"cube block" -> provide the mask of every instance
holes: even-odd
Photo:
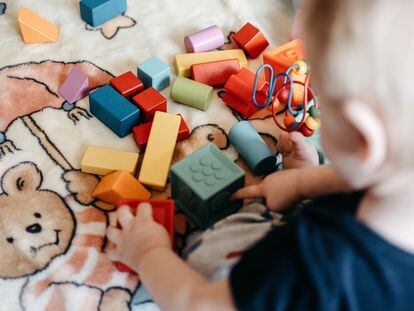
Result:
[[[101,175],[106,175],[115,171],[124,170],[134,175],[138,164],[139,153],[122,151],[103,147],[92,146],[88,146],[86,151],[81,162],[81,168],[82,172],[87,173]]]
[[[89,85],[88,78],[82,71],[78,66],[74,66],[66,79],[60,88],[59,93],[65,98],[67,102],[71,103],[71,104],[85,97],[89,94]]]
[[[139,181],[143,184],[157,190],[163,191],[166,185],[167,179],[176,143],[179,127],[182,119],[179,116],[158,111],[156,111],[149,137],[139,176]]]
[[[140,150],[140,151],[144,151],[146,147],[149,137],[152,125],[152,122],[147,122],[149,123],[144,123],[134,127],[133,130],[134,137],[137,144]],[[187,139],[190,135],[189,129],[183,118],[180,114],[177,114],[181,117],[181,121],[177,138],[177,141],[181,141]]]
[[[244,186],[245,172],[227,157],[213,144],[209,144],[172,166],[170,176],[172,188],[172,197],[175,201],[176,206],[183,210],[191,220],[193,220],[199,227],[203,229],[211,225],[217,221],[237,211],[242,205],[242,201],[230,201],[230,198],[233,193]]]
[[[191,73],[193,80],[211,86],[220,86],[225,84],[231,75],[238,73],[240,69],[238,59],[228,60],[218,61],[206,63],[196,64],[191,67]]]
[[[140,120],[140,112],[139,108],[125,98],[109,85],[106,85],[89,95],[90,103],[90,111],[95,116],[121,138],[125,136],[131,132],[133,126],[137,125]]]
[[[146,200],[151,197],[151,193],[143,186],[128,172],[124,170],[122,170],[107,175],[103,177],[97,186],[93,191],[92,196],[103,201],[113,204],[117,204],[120,199],[125,199]]]
[[[22,37],[25,43],[40,43],[53,42],[57,40],[58,36],[59,30],[58,26],[54,25],[30,10],[24,7],[20,7],[18,14],[18,21]]]
[[[85,22],[94,27],[96,27],[105,22],[113,18],[126,12],[127,6],[127,0],[81,0],[80,3],[80,11],[81,17]]]
[[[137,104],[141,111],[141,122],[149,122],[153,120],[156,111],[167,112],[167,99],[153,87],[149,87],[149,88],[133,97],[133,102]]]
[[[118,91],[123,96],[128,98],[140,92],[144,89],[144,86],[142,82],[130,71],[127,72],[121,75],[110,80],[110,85]]]
[[[170,82],[170,77],[171,71],[169,66],[158,58],[156,57],[152,57],[137,67],[137,74],[140,80],[143,81],[145,88],[152,87],[159,91],[161,91],[169,86]]]
[[[258,57],[266,48],[269,44],[269,43],[261,31],[250,23],[246,23],[238,32],[234,34],[233,39],[239,46],[241,48],[245,51],[248,56],[254,59]]]

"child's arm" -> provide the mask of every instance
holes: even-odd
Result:
[[[300,200],[321,196],[337,192],[346,191],[350,190],[349,186],[346,182],[332,166],[328,165],[311,167],[299,169],[292,169],[274,173],[265,178],[260,184],[243,188],[238,191],[233,195],[233,199],[265,198],[267,207],[274,211],[282,211],[296,202]]]
[[[192,269],[172,251],[169,237],[165,229],[154,221],[152,215],[152,209],[149,204],[145,203],[140,205],[135,217],[131,214],[128,207],[121,207],[118,211],[118,219],[123,229],[108,228],[108,237],[117,247],[108,254],[112,260],[121,261],[137,271],[141,279],[156,302],[160,305],[163,310],[175,310],[179,311],[192,310],[234,310],[228,279],[220,281],[211,282]]]

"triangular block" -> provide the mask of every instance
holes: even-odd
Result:
[[[71,103],[71,104],[85,97],[89,94],[89,85],[88,78],[82,71],[79,67],[75,66],[73,68],[59,90],[59,93],[65,98],[67,102]]]
[[[56,41],[58,36],[59,30],[58,26],[51,23],[41,17],[35,13],[24,7],[21,7],[18,14],[18,20],[23,40],[26,43],[41,43],[52,42]]]

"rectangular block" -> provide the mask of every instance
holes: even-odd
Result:
[[[89,97],[91,113],[95,116],[121,138],[125,136],[131,132],[133,126],[137,125],[140,120],[140,109],[130,102],[109,85],[105,85],[91,94]]]
[[[233,39],[237,44],[237,45],[243,49],[248,56],[254,59],[258,57],[266,48],[269,44],[269,43],[261,31],[250,23],[246,23],[239,31],[234,34]]]
[[[242,115],[247,118],[251,118],[259,109],[254,106],[253,102],[249,101],[242,100],[228,92],[226,92],[222,98],[223,101],[229,106],[233,109],[240,113]]]
[[[149,87],[149,88],[133,97],[133,102],[137,104],[141,111],[141,122],[149,122],[153,120],[156,111],[167,112],[167,99],[153,87]]]
[[[191,53],[176,55],[175,58],[175,64],[177,71],[177,76],[190,77],[191,75],[191,67],[196,64],[227,60],[236,59],[239,61],[239,66],[240,68],[248,66],[248,62],[244,53],[242,49],[232,49],[234,50],[229,50],[215,51],[199,53]]]
[[[134,175],[138,164],[139,153],[122,151],[103,147],[92,146],[88,146],[86,151],[81,162],[81,168],[82,172],[87,173],[99,175],[106,175],[115,171],[124,170]]]
[[[164,191],[176,143],[179,127],[182,119],[179,116],[158,111],[157,111],[155,115],[151,129],[149,138],[142,164],[139,176],[139,182],[156,190]]]
[[[125,13],[127,8],[127,0],[81,0],[80,3],[80,11],[81,17],[85,22],[94,27],[96,27],[101,24],[113,18],[118,15]]]
[[[18,21],[22,37],[25,43],[40,43],[53,42],[57,40],[58,36],[59,30],[58,26],[54,25],[30,10],[23,6],[19,8],[18,17]]]
[[[132,96],[140,92],[144,89],[144,86],[142,82],[130,71],[127,72],[110,80],[110,82],[111,86],[117,90],[120,94],[127,98]]]
[[[94,190],[92,196],[98,199],[112,204],[116,204],[121,199],[147,200],[151,197],[151,193],[143,186],[128,172],[124,170],[121,170],[104,176]]]
[[[175,201],[176,206],[185,212],[199,227],[203,229],[213,224],[217,221],[237,211],[242,205],[242,201],[230,201],[231,195],[237,190],[244,186],[244,179],[245,175],[244,171],[231,160],[213,144],[208,144],[179,162],[172,166],[170,176],[172,197]]]
[[[85,75],[79,67],[75,66],[74,65],[68,76],[60,88],[59,93],[71,104],[85,97],[89,94],[89,87],[88,76]]]
[[[152,122],[147,122],[149,123],[144,123],[134,127],[133,130],[134,137],[137,144],[140,150],[140,151],[144,151],[146,147],[149,137],[152,125]],[[187,139],[190,135],[189,129],[183,117],[179,114],[177,114],[181,117],[181,121],[177,138],[177,141],[181,141]]]
[[[191,67],[191,73],[192,79],[198,82],[208,85],[213,86],[217,86],[224,85],[230,77],[232,75],[238,73],[240,69],[239,65],[239,61],[236,59],[230,59],[232,60],[227,60],[211,62],[207,63],[196,64]]]
[[[166,88],[170,85],[170,79],[171,71],[169,65],[165,63],[156,57],[152,57],[137,67],[137,74],[139,78],[143,81],[145,88],[152,87],[156,89],[157,91],[161,91]]]

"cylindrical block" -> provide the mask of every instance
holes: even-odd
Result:
[[[224,45],[225,39],[222,31],[217,25],[212,26],[186,36],[184,40],[185,47],[188,53],[192,53],[203,52],[214,50]]]
[[[271,151],[254,127],[247,121],[241,121],[232,127],[229,133],[229,139],[231,143],[236,149],[247,163],[255,175],[263,175],[271,172],[276,169],[276,156]]]
[[[171,89],[171,98],[176,102],[202,110],[207,110],[210,104],[213,92],[213,88],[204,84],[182,77],[177,77]]]

